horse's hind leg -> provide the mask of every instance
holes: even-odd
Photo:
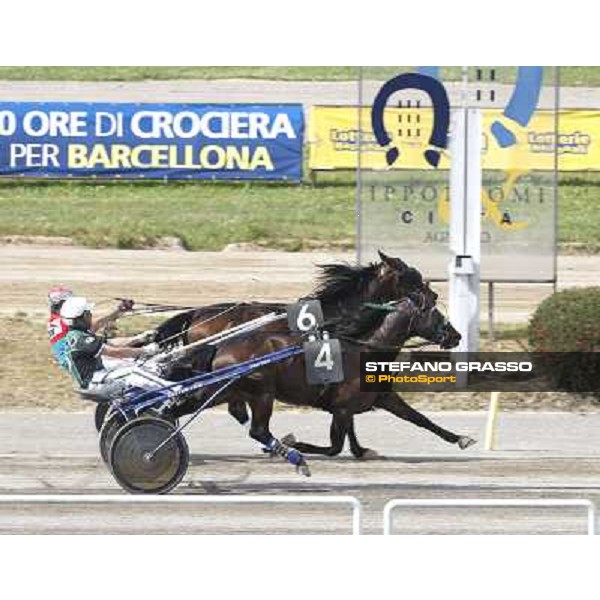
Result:
[[[477,441],[467,436],[459,435],[443,428],[434,423],[422,414],[410,406],[399,396],[392,392],[386,392],[379,395],[374,404],[375,407],[384,409],[398,417],[430,431],[451,444],[458,444],[461,449],[465,449]]]
[[[273,403],[269,395],[251,399],[250,405],[252,416],[249,434],[250,437],[262,444],[269,453],[283,458],[288,462],[296,467],[299,472],[310,477],[310,470],[301,452],[279,440],[273,436],[269,429],[270,419],[272,415]]]
[[[336,456],[342,451],[345,439],[352,419],[352,415],[347,415],[337,412],[332,414],[332,420],[330,428],[330,434],[331,446],[319,446],[312,444],[295,440],[292,435],[285,436],[282,440],[301,452],[308,454],[316,454],[330,456]]]

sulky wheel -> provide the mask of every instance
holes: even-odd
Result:
[[[102,402],[97,404],[95,411],[94,420],[96,429],[99,433],[101,431],[106,415],[110,407],[110,402]]]
[[[108,465],[111,444],[120,428],[127,422],[126,418],[120,411],[114,411],[106,418],[100,431],[99,441],[100,453],[103,460]]]
[[[115,411],[110,413],[105,420],[100,432],[99,443],[100,453],[104,463],[108,464],[111,444],[120,428],[127,422],[127,418],[119,411]],[[152,415],[167,421],[177,427],[178,423],[177,419],[169,415],[162,416],[153,411],[149,411],[143,415]]]
[[[159,494],[168,492],[180,483],[187,470],[189,462],[189,450],[184,437],[179,433],[167,441],[164,446],[155,452],[156,448],[168,439],[176,430],[172,424],[165,420],[151,416],[143,416],[130,421],[119,429],[111,445],[109,463],[113,475],[121,487],[131,493],[152,493]]]

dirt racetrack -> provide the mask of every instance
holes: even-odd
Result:
[[[209,412],[191,426],[186,435],[193,456],[190,468],[176,494],[228,495],[233,494],[328,494],[356,496],[363,504],[363,532],[373,534],[382,532],[382,508],[388,500],[396,498],[511,498],[600,499],[600,444],[597,434],[600,416],[565,413],[506,413],[500,419],[498,451],[486,453],[481,444],[486,415],[481,412],[428,414],[435,421],[451,429],[480,438],[480,444],[463,451],[385,413],[371,413],[357,417],[357,431],[361,442],[386,456],[372,461],[356,461],[346,452],[336,458],[309,458],[313,477],[301,477],[289,465],[261,454],[260,449],[230,417],[222,412]],[[121,506],[0,506],[0,533],[349,533],[351,518],[348,506],[263,506],[225,505],[125,507]],[[76,414],[0,413],[0,494],[121,494],[99,457],[90,412]],[[439,509],[397,509],[393,520],[395,533],[571,533],[586,533],[586,512],[581,508],[547,508]],[[320,443],[326,441],[330,418],[325,413],[288,411],[275,413],[271,427],[278,436],[291,431],[304,440]]]

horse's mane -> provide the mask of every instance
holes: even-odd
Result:
[[[356,266],[345,263],[331,264],[318,265],[321,270],[321,272],[317,278],[317,286],[313,291],[312,296],[318,299],[324,304],[337,302],[357,293],[362,294],[377,272],[379,265],[376,263],[371,263],[366,266]]]

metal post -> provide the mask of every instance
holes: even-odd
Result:
[[[455,352],[477,352],[479,347],[480,248],[481,226],[481,112],[477,109],[460,109],[454,113],[452,135],[450,197],[451,203],[450,238],[451,262],[449,266],[449,309],[451,321],[463,337]]]

